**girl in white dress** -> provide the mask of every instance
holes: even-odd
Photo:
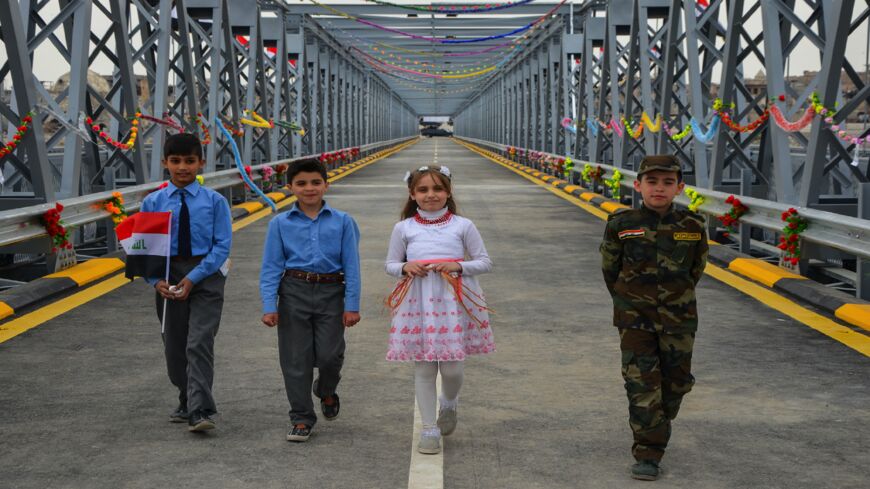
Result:
[[[418,451],[422,453],[440,453],[440,437],[451,434],[455,428],[458,397],[463,378],[463,362],[467,355],[491,353],[495,350],[488,312],[476,275],[491,271],[492,265],[478,230],[471,221],[456,214],[449,169],[442,166],[425,166],[406,175],[409,191],[409,199],[402,212],[402,220],[395,225],[391,238],[386,263],[386,273],[401,279],[387,301],[392,313],[387,360],[415,362],[415,379],[416,395],[423,425]],[[442,378],[442,391],[437,422],[435,417],[436,401],[436,376],[440,370]]]

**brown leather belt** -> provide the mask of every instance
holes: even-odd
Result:
[[[344,273],[321,274],[299,270],[286,269],[283,276],[285,276],[305,281],[311,283],[344,283]]]
[[[171,256],[170,261],[173,262],[198,262],[205,258],[206,255],[202,255],[186,257],[179,256]]]

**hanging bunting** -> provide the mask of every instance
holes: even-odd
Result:
[[[383,31],[401,35],[405,37],[431,42],[437,42],[443,44],[460,44],[481,42],[492,40],[500,39],[519,34],[530,29],[548,18],[568,1],[563,0],[552,9],[534,21],[524,26],[509,32],[491,36],[469,39],[458,39],[438,38],[419,35],[384,26],[352,15],[315,0],[306,0],[311,3],[342,17],[349,19],[361,24],[370,26]]]
[[[412,5],[406,5],[380,0],[365,0],[366,2],[406,9],[425,12],[446,14],[459,13],[473,13],[488,12],[506,9],[531,3],[535,0],[518,0],[514,2],[510,2],[498,4],[472,5],[454,6]]]

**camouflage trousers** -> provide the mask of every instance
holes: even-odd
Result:
[[[671,435],[671,421],[676,418],[683,396],[692,389],[694,378],[690,372],[695,333],[673,334],[653,332],[622,327],[619,331],[622,356],[622,373],[629,402],[629,421],[634,437],[632,453],[637,460],[661,460]]]

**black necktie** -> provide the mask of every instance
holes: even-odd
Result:
[[[185,191],[180,189],[181,207],[179,217],[179,221],[178,252],[178,256],[183,257],[192,257],[191,240],[190,217],[189,209],[185,200]]]

